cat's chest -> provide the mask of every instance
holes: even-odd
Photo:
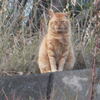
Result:
[[[61,41],[55,40],[54,45],[53,43],[54,49],[54,51],[56,56],[60,56],[64,53],[67,48],[67,43],[62,43]]]

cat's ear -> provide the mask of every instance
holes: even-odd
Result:
[[[50,18],[54,16],[54,12],[51,8],[48,13]]]

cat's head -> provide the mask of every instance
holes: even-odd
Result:
[[[58,12],[54,13],[53,10],[50,10],[49,13],[50,18],[49,23],[49,30],[55,33],[60,33],[58,34],[63,33],[68,33],[69,31],[70,25],[69,14],[67,13],[63,13],[59,12],[61,13]]]

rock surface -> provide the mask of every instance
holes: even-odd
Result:
[[[80,70],[66,71],[53,73],[43,74],[36,74],[25,76],[14,76],[10,77],[8,76],[4,77],[0,77],[0,100],[88,100],[90,92],[89,92],[91,85],[91,69],[83,69],[85,70]],[[95,88],[96,89],[95,94],[95,100],[100,100],[100,69],[97,69],[97,76]]]

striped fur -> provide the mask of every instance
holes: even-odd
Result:
[[[38,60],[39,68],[42,74],[43,73],[59,71],[63,71],[64,69],[66,70],[73,69],[74,64],[75,62],[75,58],[72,44],[71,39],[71,27],[69,18],[67,18],[68,16],[68,14],[62,13],[56,13],[52,12],[50,22],[49,20],[48,28],[48,32],[43,39],[43,40],[40,46]]]

